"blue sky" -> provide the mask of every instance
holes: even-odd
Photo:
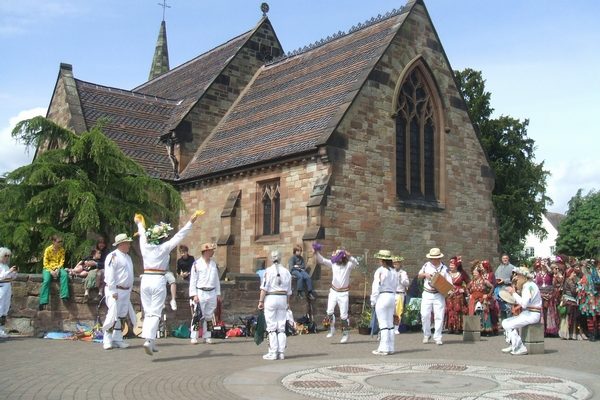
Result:
[[[472,68],[483,72],[496,116],[505,115],[530,120],[528,135],[536,141],[536,156],[552,174],[548,181],[548,194],[554,201],[549,211],[566,212],[568,200],[579,190],[600,190],[600,172],[596,154],[600,129],[593,119],[600,105],[600,30],[596,21],[600,15],[600,2],[588,0],[570,2],[553,0],[537,1],[426,0],[427,7],[453,69]],[[147,79],[162,14],[157,0],[1,0],[0,5],[0,39],[3,60],[0,66],[0,174],[29,162],[32,154],[15,144],[9,132],[17,121],[46,112],[61,62],[72,64],[76,78],[108,86],[131,89]],[[174,67],[254,27],[261,17],[260,1],[238,0],[227,1],[171,0],[166,15],[170,62]],[[271,0],[269,17],[285,50],[291,51],[403,5],[405,1],[375,0],[305,1]]]

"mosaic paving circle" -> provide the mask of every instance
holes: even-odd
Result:
[[[284,377],[282,381],[285,388],[303,396],[320,399],[326,399],[401,400],[475,399],[479,400],[496,399],[537,400],[586,399],[591,398],[591,392],[581,384],[559,377],[497,367],[436,363],[382,363],[378,364],[359,364],[328,366],[297,371]]]

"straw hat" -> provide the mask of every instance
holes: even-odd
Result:
[[[215,250],[217,247],[218,246],[214,243],[203,243],[200,248],[201,252],[203,252],[209,250]]]
[[[404,261],[404,257],[400,256],[393,256],[393,262],[400,262]]]
[[[132,242],[132,238],[127,235],[128,234],[122,233],[115,236],[115,241],[113,244],[113,246],[117,246],[122,243],[127,242]]]
[[[443,257],[444,256],[439,248],[431,248],[429,252],[426,256],[426,258],[433,259],[438,259]]]
[[[391,251],[387,250],[379,250],[374,256],[374,258],[384,260],[393,260],[393,257]]]

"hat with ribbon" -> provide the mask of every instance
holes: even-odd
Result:
[[[443,257],[444,256],[439,248],[431,248],[429,252],[426,256],[426,258],[433,259],[438,259]]]
[[[203,243],[200,248],[201,252],[203,252],[209,250],[215,250],[217,247],[216,243]]]
[[[374,258],[384,260],[393,260],[393,257],[391,251],[387,250],[379,250],[374,256]]]
[[[113,246],[117,246],[122,243],[127,242],[132,242],[132,238],[127,235],[128,234],[122,233],[115,236],[115,241],[113,244]]]

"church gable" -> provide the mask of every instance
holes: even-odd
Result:
[[[376,62],[397,32],[408,11],[408,9],[381,18],[370,24],[361,25],[346,35],[335,36],[327,41],[316,42],[309,50],[283,58],[261,68],[239,99],[198,151],[182,175],[182,179],[189,180],[255,166],[317,151],[319,146],[326,144],[331,134],[351,103]]]

